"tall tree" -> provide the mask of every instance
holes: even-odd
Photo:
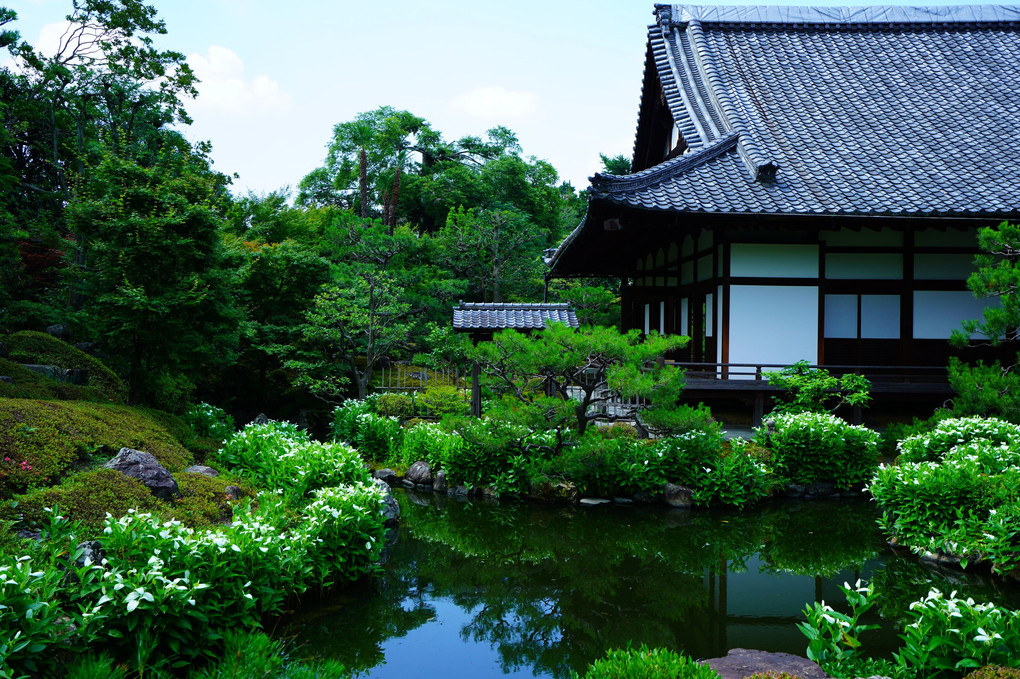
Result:
[[[230,360],[235,347],[237,318],[227,286],[227,274],[220,266],[222,250],[218,227],[222,219],[214,207],[221,198],[223,177],[210,171],[207,159],[196,153],[176,134],[167,132],[163,147],[151,167],[109,153],[93,169],[68,208],[68,222],[73,231],[90,243],[89,253],[78,272],[86,295],[80,321],[119,362],[129,387],[129,398],[132,403],[165,399],[169,390],[186,391],[212,367]]]
[[[986,337],[985,343],[998,347],[1007,347],[1011,353],[1020,349],[1020,225],[1004,222],[997,226],[979,229],[978,240],[982,252],[976,259],[977,270],[968,278],[967,285],[976,297],[996,298],[999,303],[985,308],[982,319],[975,319],[964,322],[961,330],[954,332],[952,342],[959,347],[966,347],[975,333]],[[1020,352],[1016,360],[1005,366],[998,360],[989,366],[980,361],[975,365],[970,365],[956,357],[951,358],[949,368],[950,383],[957,393],[953,410],[962,415],[999,416],[1020,424]]]
[[[542,264],[539,257],[546,240],[526,214],[513,209],[493,209],[473,208],[467,211],[461,208],[451,212],[444,227],[437,233],[436,238],[453,272],[468,282],[472,297],[480,301],[502,302],[505,293],[516,293],[524,298],[533,297],[540,288]]]

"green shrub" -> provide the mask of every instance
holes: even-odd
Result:
[[[977,603],[972,599],[958,599],[955,592],[946,597],[940,590],[932,589],[926,597],[910,606],[911,623],[905,626],[903,636],[904,646],[893,655],[899,667],[926,679],[941,676],[946,671],[960,672],[993,664],[1015,664],[1020,655],[1020,611],[1001,608],[989,603]]]
[[[771,386],[783,389],[786,393],[779,397],[774,397],[774,414],[785,413],[801,413],[812,412],[819,413],[832,412],[844,405],[867,407],[871,399],[869,392],[871,387],[871,382],[861,375],[849,373],[837,378],[824,369],[811,367],[807,361],[802,360],[779,371],[769,371],[764,373],[765,378]]]
[[[720,675],[708,665],[700,664],[687,656],[668,649],[659,648],[650,649],[643,645],[638,649],[621,649],[608,651],[605,656],[591,664],[582,679],[717,679]],[[577,679],[578,675],[572,672],[573,677]]]
[[[8,350],[10,360],[19,363],[54,365],[64,369],[82,369],[86,376],[86,386],[96,387],[110,400],[122,404],[127,396],[125,384],[114,372],[97,359],[46,333],[31,331],[21,331],[10,335],[3,341]]]
[[[1003,369],[998,360],[989,366],[979,361],[976,365],[969,365],[961,361],[956,357],[951,357],[948,368],[948,376],[950,384],[956,393],[952,405],[952,412],[958,416],[971,416],[996,417],[1020,424],[1020,376],[1015,369]]]
[[[406,467],[419,460],[424,460],[434,469],[447,468],[450,460],[456,459],[464,442],[461,436],[456,433],[445,431],[439,424],[422,421],[406,431],[403,438],[403,444],[398,461]]]
[[[47,508],[59,507],[61,512],[71,521],[81,522],[90,535],[97,535],[102,528],[108,513],[118,518],[132,509],[143,511],[159,511],[164,507],[141,482],[118,471],[103,468],[75,475],[59,486],[35,491],[17,497],[17,507],[11,511],[21,515],[25,524],[32,526],[41,526],[49,521]]]
[[[925,460],[880,466],[870,484],[870,490],[882,512],[881,524],[899,543],[918,550],[951,553],[967,560],[978,558],[990,559],[996,572],[1004,573],[1020,569],[1020,554],[1015,537],[1020,531],[1020,504],[1015,491],[1020,483],[1020,443],[1004,423],[995,421],[947,420],[929,436],[912,437],[904,441],[902,458]]]
[[[0,375],[12,377],[13,383],[0,382],[0,398],[36,399],[51,400],[73,400],[107,402],[111,400],[100,388],[77,385],[43,376],[7,359],[0,358]]]
[[[483,420],[465,419],[460,422],[456,433],[464,440],[462,444],[450,444],[445,450],[442,465],[450,482],[478,486],[491,485],[503,472],[513,475],[523,461],[524,446],[527,440],[536,434],[524,427],[495,420]],[[519,490],[526,490],[526,478],[519,478]],[[509,491],[514,484],[506,483],[503,490]]]
[[[1020,443],[1020,426],[994,418],[969,417],[943,419],[929,433],[919,434],[906,438],[900,442],[899,447],[901,453],[898,461],[910,462],[937,461],[945,457],[955,446],[976,440],[984,440],[993,443]]]
[[[307,433],[290,423],[272,421],[266,424],[250,424],[229,438],[217,455],[220,464],[264,487],[279,489],[289,499],[298,501],[316,489],[370,481],[369,472],[356,451],[347,445],[340,443],[322,443],[311,441]]]
[[[411,416],[414,411],[414,402],[410,397],[404,394],[392,393],[387,393],[379,396],[375,402],[375,412],[384,417],[395,417],[403,419]]]
[[[167,510],[163,512],[164,516],[180,520],[187,527],[206,527],[229,520],[232,516],[232,503],[227,497],[225,490],[227,486],[236,485],[241,488],[243,495],[254,496],[255,492],[242,481],[230,475],[222,474],[216,477],[210,477],[203,474],[189,473],[182,473],[175,476],[180,492],[180,497],[171,502]]]
[[[622,422],[616,422],[608,426],[602,427],[598,427],[597,431],[605,438],[610,439],[622,438],[637,439],[639,436],[636,427],[630,424]]]
[[[933,430],[943,420],[950,418],[952,414],[947,410],[938,408],[933,415],[925,419],[914,417],[910,423],[890,423],[882,433],[882,439],[880,445],[883,454],[891,454],[896,452],[900,441],[913,436],[926,434]]]
[[[849,489],[870,479],[877,466],[879,434],[862,426],[853,426],[828,413],[803,412],[790,414],[778,413],[772,417],[776,428],[769,441],[765,426],[757,428],[754,439],[757,444],[770,447],[774,454],[775,473],[796,484],[809,484],[817,482],[834,482],[838,488]]]
[[[660,436],[680,435],[695,431],[720,431],[720,424],[714,419],[708,406],[700,403],[696,407],[682,404],[673,408],[648,410],[640,414],[641,423]]]
[[[604,438],[595,432],[589,432],[573,445],[567,448],[543,468],[550,476],[561,476],[575,483],[582,495],[609,496],[642,490],[656,491],[661,489],[663,481],[659,474],[642,464],[644,457],[638,455],[639,449],[646,447],[636,440],[622,437],[610,439]]]
[[[221,408],[203,402],[192,406],[185,412],[182,419],[189,426],[196,437],[209,438],[223,440],[232,435],[236,430],[234,419]]]
[[[332,429],[334,438],[354,447],[368,459],[382,461],[399,458],[404,432],[397,418],[376,415],[373,411],[373,403],[369,401],[361,402],[351,399],[334,410]]]
[[[468,409],[468,403],[463,393],[457,387],[449,385],[434,385],[426,388],[416,399],[418,407],[431,417],[441,417],[448,414],[466,414]]]

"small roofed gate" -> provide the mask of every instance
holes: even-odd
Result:
[[[545,328],[547,323],[558,322],[574,328],[580,327],[575,310],[569,304],[561,303],[483,303],[461,302],[453,311],[453,327],[456,332],[468,333],[474,343],[490,340],[496,332],[509,329],[527,333]],[[471,413],[480,417],[481,411],[480,371],[476,363],[471,369]]]

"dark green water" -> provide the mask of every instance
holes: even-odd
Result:
[[[834,605],[844,601],[839,585],[861,578],[874,581],[882,595],[882,629],[864,638],[872,653],[889,653],[897,642],[891,621],[934,584],[968,593],[979,599],[1000,601],[1004,596],[979,584],[951,583],[906,559],[887,554],[876,526],[874,505],[866,501],[783,502],[744,512],[667,510],[663,507],[559,507],[456,501],[443,496],[397,491],[403,514],[396,542],[380,577],[309,605],[290,621],[288,633],[296,634],[303,655],[333,657],[368,677],[442,676],[447,679],[519,676],[562,677],[583,669],[610,648],[644,644],[669,647],[699,658],[718,657],[736,646],[804,655],[806,641],[796,627],[806,603],[822,599]]]

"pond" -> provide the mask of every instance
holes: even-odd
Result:
[[[806,640],[796,627],[806,603],[823,599],[834,605],[844,600],[838,586],[864,577],[881,591],[881,629],[864,637],[866,649],[889,654],[897,642],[891,621],[933,584],[981,599],[1017,605],[1016,596],[978,582],[951,581],[918,565],[913,557],[889,554],[877,526],[875,507],[868,501],[775,502],[749,511],[670,510],[662,506],[548,506],[461,500],[397,490],[403,520],[380,576],[308,605],[289,621],[288,634],[295,634],[303,655],[334,657],[366,677],[442,676],[446,679],[515,676],[567,677],[572,669],[580,673],[608,649],[642,644],[672,648],[697,658],[719,657],[737,646],[805,655]]]

